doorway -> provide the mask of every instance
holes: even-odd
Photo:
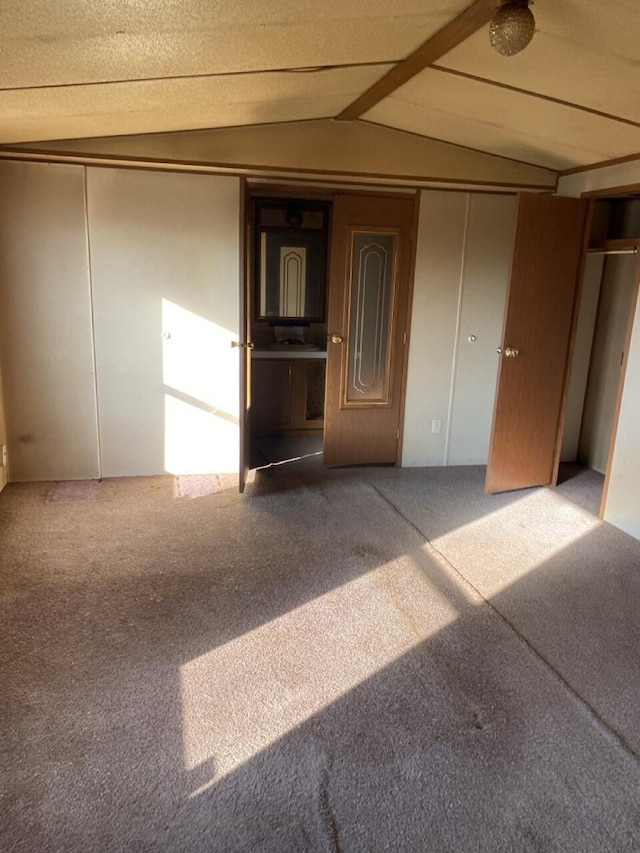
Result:
[[[250,467],[256,469],[308,456],[322,456],[327,345],[327,316],[329,245],[332,198],[283,195],[253,195],[250,199],[248,243],[249,249],[247,285],[248,323],[248,339],[251,343],[251,386],[249,420],[250,444]]]
[[[404,393],[416,211],[416,194],[334,193],[329,196],[255,195],[250,198],[246,287],[248,347],[251,377],[247,419],[250,442],[250,467],[259,468],[307,456],[328,465],[399,464]]]

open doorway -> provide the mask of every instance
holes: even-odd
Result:
[[[327,199],[284,196],[254,196],[251,200],[250,256],[248,282],[249,338],[253,345],[251,361],[250,468],[257,469],[305,457],[322,459],[327,350],[327,298],[328,255],[331,202]]]

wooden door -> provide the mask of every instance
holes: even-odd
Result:
[[[328,328],[327,378],[324,443],[324,462],[328,465],[397,463],[403,401],[404,349],[407,338],[415,205],[415,198],[337,195],[334,201],[332,227]]]
[[[502,342],[486,488],[490,493],[556,483],[572,348],[589,206],[586,200],[523,193],[519,198],[510,281]]]

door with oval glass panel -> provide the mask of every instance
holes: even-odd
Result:
[[[327,353],[327,379],[324,438],[324,463],[331,466],[358,464],[398,464],[400,430],[404,404],[405,351],[408,331],[416,202],[415,197],[338,195],[334,199],[332,226]]]

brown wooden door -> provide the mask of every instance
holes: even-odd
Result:
[[[415,206],[414,198],[337,195],[333,203],[328,328],[327,378],[324,443],[324,463],[330,465],[397,463],[400,423],[402,410],[404,346],[407,332]]]
[[[491,493],[540,485],[556,484],[567,387],[587,223],[588,201],[544,195],[522,194],[519,198],[511,273],[503,335],[486,484],[486,490]]]

